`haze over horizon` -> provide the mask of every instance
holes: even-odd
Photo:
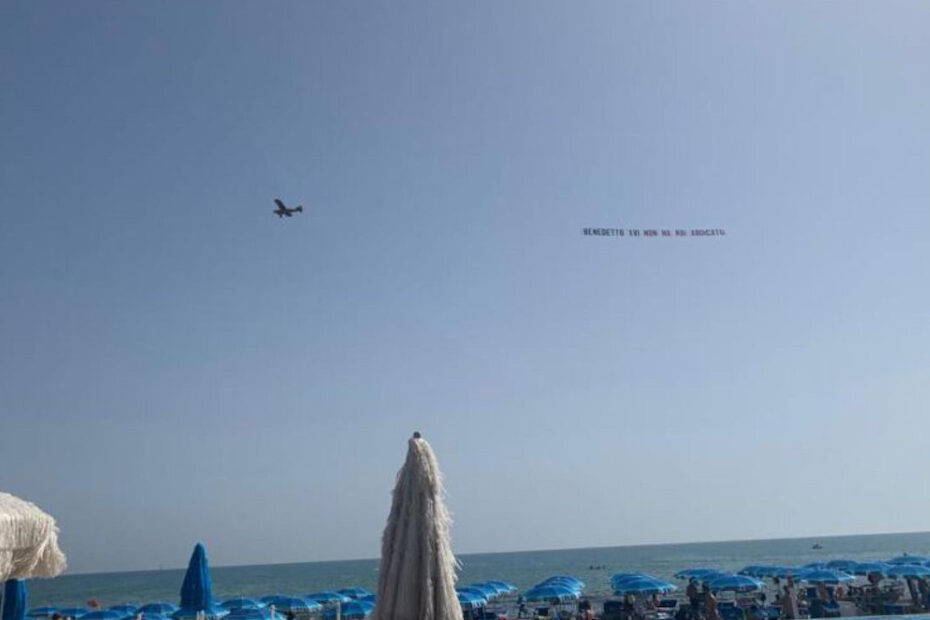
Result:
[[[16,0],[0,4],[0,180],[4,207],[0,212],[0,489],[34,502],[57,518],[73,572],[96,572],[183,565],[195,541],[205,541],[217,566],[377,556],[393,483],[413,429],[430,441],[446,476],[456,552],[613,546],[649,541],[729,540],[925,530],[930,500],[912,476],[930,466],[924,439],[930,390],[929,208],[930,110],[930,5],[918,2],[774,3],[368,3],[358,2],[38,3]],[[723,238],[644,238],[584,236],[582,228],[726,229]],[[290,220],[272,215],[276,196],[306,210]]]

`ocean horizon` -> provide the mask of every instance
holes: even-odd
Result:
[[[457,554],[461,567],[458,580],[463,583],[492,579],[510,581],[522,590],[553,574],[573,574],[587,583],[586,594],[597,596],[610,595],[608,576],[616,572],[643,572],[669,579],[680,569],[698,566],[735,571],[749,564],[802,564],[815,561],[844,558],[859,561],[883,560],[902,553],[927,554],[930,550],[930,532],[819,536],[789,538],[627,545],[620,546]],[[366,558],[289,563],[211,566],[216,598],[284,593],[299,596],[316,591],[358,586],[374,589],[377,581],[378,558]],[[105,605],[177,599],[185,568],[173,567],[131,571],[68,573],[54,579],[29,581],[29,606],[81,604],[89,598],[95,598]]]

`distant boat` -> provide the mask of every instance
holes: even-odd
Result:
[[[819,543],[814,543],[811,548],[815,550],[818,550],[823,549],[822,545]]]

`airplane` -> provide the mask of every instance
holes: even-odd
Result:
[[[297,212],[303,212],[302,204],[293,208],[289,208],[279,199],[273,199],[277,207],[273,212],[280,218],[284,216],[288,217],[292,217],[293,214]]]

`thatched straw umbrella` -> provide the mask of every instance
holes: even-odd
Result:
[[[450,533],[451,518],[443,500],[444,490],[436,458],[429,444],[417,432],[408,442],[408,451],[405,463],[398,473],[389,517],[383,534],[377,598],[372,620],[462,620],[462,611],[454,588],[457,564],[452,552]]]
[[[31,503],[4,492],[0,492],[0,581],[11,579],[25,579],[39,577],[55,577],[66,568],[66,559],[58,545],[58,530],[55,519]]]

